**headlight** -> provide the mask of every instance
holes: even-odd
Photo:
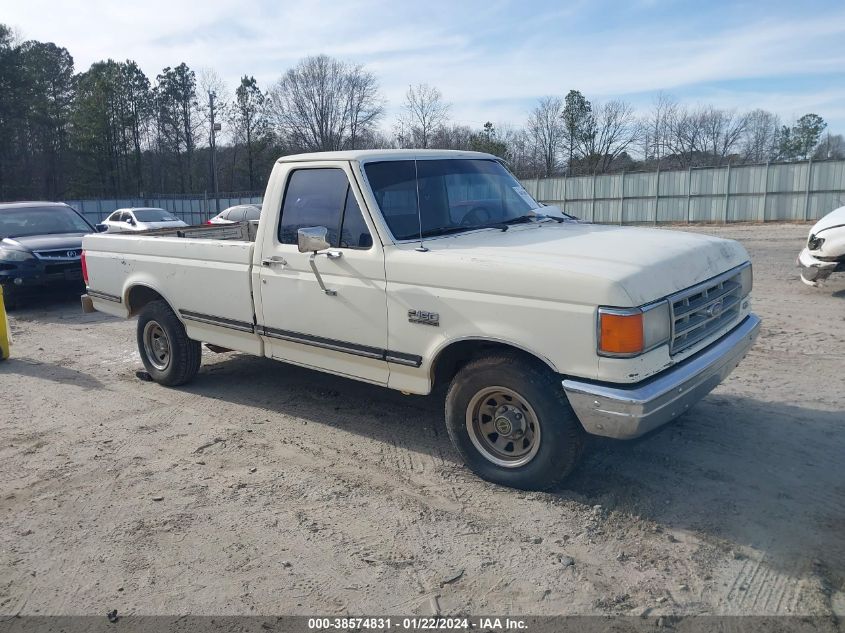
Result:
[[[671,335],[671,326],[668,302],[664,300],[656,303],[641,307],[624,309],[618,308],[600,307],[598,313],[598,355],[608,356],[629,357],[641,354],[667,342]]]
[[[807,244],[807,248],[811,251],[819,250],[823,244],[825,240],[824,238],[820,238],[812,234],[809,237]]]
[[[0,260],[11,261],[17,261],[21,262],[35,259],[35,257],[29,252],[11,249],[0,248]]]
[[[750,263],[740,271],[740,281],[742,288],[742,292],[741,296],[744,297],[748,296],[751,292],[753,288],[753,269]]]

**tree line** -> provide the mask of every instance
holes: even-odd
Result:
[[[149,79],[135,61],[104,60],[76,73],[72,55],[60,45],[19,38],[12,29],[0,24],[0,200],[143,196],[151,192],[195,194],[207,191],[260,191],[276,157],[290,153],[373,148],[440,148],[484,151],[504,158],[519,177],[591,174],[637,169],[664,169],[812,158],[845,158],[844,137],[830,133],[820,115],[809,113],[788,124],[771,112],[759,109],[744,113],[710,106],[689,107],[661,93],[645,115],[638,115],[631,103],[620,100],[592,103],[580,91],[538,99],[523,126],[484,124],[477,129],[451,120],[451,105],[437,87],[426,84],[409,85],[396,122],[388,126],[386,108],[377,77],[363,66],[323,55],[306,57],[265,88],[247,74],[231,92],[212,70],[195,71],[183,63],[165,69]]]

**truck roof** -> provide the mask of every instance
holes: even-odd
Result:
[[[445,159],[464,158],[487,159],[500,160],[496,156],[481,152],[457,150],[425,149],[372,149],[370,150],[354,150],[307,153],[290,155],[279,158],[277,162],[304,162],[337,160],[350,161],[397,160],[408,160],[416,158],[423,159],[433,159],[440,158]]]

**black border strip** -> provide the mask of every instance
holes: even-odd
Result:
[[[180,314],[184,319],[217,326],[253,333],[256,329],[252,323],[246,322],[204,314],[186,310],[180,310]]]
[[[262,332],[265,336],[331,350],[408,366],[420,367],[422,363],[421,356],[355,344],[343,341],[262,326]]]
[[[268,337],[330,350],[407,366],[420,367],[422,363],[422,356],[373,347],[291,331],[272,328],[231,319],[185,310],[180,310],[180,315],[187,320],[223,327],[246,332],[261,334]]]
[[[87,294],[92,297],[109,301],[118,303],[122,303],[122,298],[118,296],[103,292],[86,288]]]

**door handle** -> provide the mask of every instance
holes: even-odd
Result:
[[[270,256],[272,257],[265,258],[261,260],[261,265],[269,267],[275,265],[279,265],[284,266],[288,263],[283,257],[277,256]]]

